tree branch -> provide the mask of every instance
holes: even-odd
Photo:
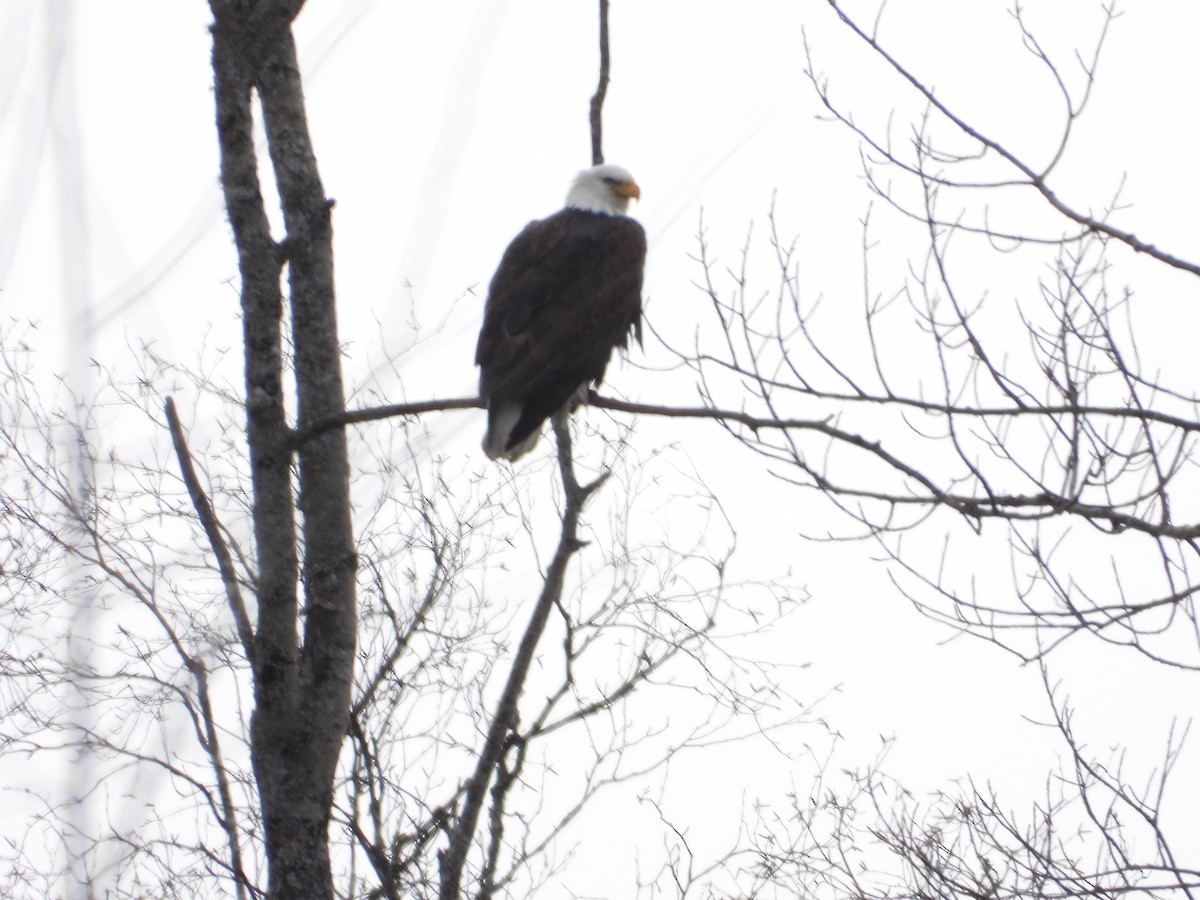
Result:
[[[953,112],[935,96],[934,92],[883,48],[874,36],[870,35],[842,9],[837,0],[826,0],[842,22],[883,59],[936,109],[965,134],[1000,156],[1014,167],[1027,179],[1025,183],[1034,188],[1056,211],[1088,230],[1115,239],[1139,253],[1143,253],[1172,267],[1200,276],[1200,265],[1160,250],[1154,245],[1140,239],[1133,233],[1116,228],[1099,219],[1081,212],[1064,202],[1048,185],[1046,179],[1050,167],[1040,173],[996,140],[988,137]],[[1061,156],[1061,146],[1051,165]],[[1114,12],[1106,10],[1110,22]],[[829,103],[822,92],[822,99]]]
[[[215,556],[228,602],[246,658],[253,664],[254,636],[246,606],[242,596],[232,556],[222,534],[219,522],[213,508],[200,483],[172,397],[168,397],[165,403],[165,412],[183,479],[190,498]]]
[[[479,397],[444,400],[433,400],[396,404],[352,410],[344,410],[332,413],[295,430],[291,442],[291,447],[300,448],[311,440],[330,431],[347,425],[398,417],[414,416],[430,412],[466,409],[483,409],[487,406]]]
[[[602,109],[609,82],[610,58],[609,53],[608,0],[599,0],[599,77],[596,90],[590,101],[590,112],[589,116],[593,165],[600,165],[605,161],[602,146]]]
[[[467,857],[476,831],[486,792],[493,775],[499,768],[512,738],[519,738],[519,700],[540,639],[551,611],[562,596],[567,563],[583,545],[577,536],[580,517],[585,501],[605,482],[607,475],[585,485],[578,484],[574,471],[567,417],[560,412],[552,420],[558,443],[559,468],[565,494],[559,545],[545,575],[542,588],[514,659],[495,715],[489,729],[473,775],[466,785],[464,805],[457,822],[451,829],[450,847],[440,857],[441,883],[440,900],[458,900]]]

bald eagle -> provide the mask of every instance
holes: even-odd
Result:
[[[509,245],[490,284],[474,362],[480,367],[480,394],[488,409],[488,427],[482,446],[489,458],[514,460],[536,444],[544,422],[560,410],[570,410],[586,399],[589,383],[600,384],[614,348],[626,348],[630,333],[641,343],[641,291],[646,248],[644,228],[625,214],[631,198],[640,198],[640,191],[629,172],[619,166],[601,165],[579,172],[569,189],[564,210],[528,224]]]

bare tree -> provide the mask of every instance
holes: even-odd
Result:
[[[540,565],[541,529],[529,511],[534,479],[449,471],[428,453],[414,415],[425,410],[476,407],[476,398],[347,413],[335,312],[331,211],[311,146],[291,24],[302,2],[212,2],[213,64],[221,180],[238,259],[245,382],[232,387],[202,364],[191,370],[138,346],[142,367],[134,378],[102,370],[103,389],[93,398],[41,397],[17,333],[6,335],[4,358],[12,387],[0,429],[15,471],[3,481],[5,573],[14,601],[3,610],[12,645],[2,657],[6,687],[1,753],[43,766],[65,754],[76,779],[64,790],[36,791],[33,835],[64,844],[47,854],[25,845],[6,850],[12,895],[208,896],[270,897],[527,895],[554,872],[553,850],[598,791],[656,776],[681,749],[737,735],[800,720],[767,665],[734,656],[713,640],[719,612],[751,630],[763,627],[762,605],[741,617],[744,592],[725,577],[735,535],[702,484],[695,485],[697,537],[644,548],[630,536],[639,485],[622,436],[597,459],[573,453],[569,430],[557,428],[558,534],[551,557]],[[520,543],[536,592],[524,626],[498,581],[501,551]],[[255,115],[260,112],[285,232],[271,232],[255,146]],[[636,693],[686,691],[690,713],[635,715],[625,709]],[[87,649],[65,657],[48,622],[66,619],[92,609]],[[619,487],[610,528],[591,526],[581,517],[587,500],[609,484]],[[131,417],[152,435],[147,446],[118,450],[105,423]],[[183,802],[122,812],[113,795],[154,795],[165,788]],[[603,68],[591,119],[597,148],[607,68]],[[763,600],[781,615],[791,602],[772,593]],[[352,421],[371,422],[361,435],[347,433]],[[358,515],[352,523],[352,458]]]
[[[1121,749],[1098,761],[1075,735],[1070,707],[1054,694],[1054,722],[1070,752],[1065,768],[1047,775],[1043,794],[1025,799],[1016,807],[991,785],[971,778],[922,798],[886,774],[887,745],[872,765],[838,774],[823,764],[806,792],[789,795],[787,804],[754,819],[753,862],[742,860],[742,882],[755,894],[775,891],[881,900],[885,898],[1152,897],[1192,897],[1200,886],[1200,871],[1178,855],[1163,819],[1162,808],[1183,741],[1180,735],[1170,735],[1160,768],[1147,779],[1126,772]]]
[[[708,295],[728,337],[723,353],[690,355],[705,381],[720,371],[751,392],[772,428],[739,427],[749,447],[769,459],[779,476],[820,492],[882,542],[905,573],[927,586],[923,610],[1034,659],[1080,630],[1174,665],[1194,668],[1200,646],[1158,640],[1165,628],[1195,634],[1193,559],[1200,531],[1180,498],[1193,484],[1192,448],[1199,418],[1195,392],[1143,358],[1134,326],[1132,288],[1113,286],[1114,255],[1132,251],[1194,275],[1198,267],[1107,222],[1120,200],[1114,195],[1101,213],[1081,213],[1056,195],[1051,184],[1077,120],[1086,111],[1103,42],[1117,10],[1103,8],[1096,49],[1070,76],[1045,54],[1016,6],[1016,33],[1062,95],[1065,112],[1060,140],[1047,159],[1029,163],[960,118],[835,3],[830,4],[845,24],[929,105],[907,144],[857,127],[809,60],[808,72],[824,105],[863,139],[867,180],[887,209],[925,236],[924,255],[899,287],[882,291],[866,281],[860,333],[865,352],[853,356],[831,342],[795,268],[794,247],[772,225],[771,242],[781,274],[773,308],[751,305],[743,285],[729,300],[714,282],[706,246],[701,246]],[[990,520],[1002,520],[1011,538],[1018,603],[1011,609],[951,580],[965,574],[947,559],[934,570],[907,564],[901,534],[939,510],[952,512],[979,534]],[[971,279],[965,266],[977,267],[990,253],[998,270],[1013,253],[1042,254],[1029,297],[1011,303]],[[1023,231],[1003,197],[1022,190],[1043,199],[1040,231]],[[1098,546],[1115,567],[1090,578],[1074,569],[1076,548],[1093,556]],[[831,412],[828,419],[785,427],[795,404]],[[879,232],[870,214],[862,227],[867,275]],[[1022,646],[1018,634],[1032,625],[1042,639]],[[821,443],[840,451],[827,457]]]
[[[4,478],[4,685],[1,753],[31,763],[70,754],[80,775],[76,793],[34,795],[39,833],[61,841],[79,804],[108,807],[117,779],[155,771],[185,802],[130,823],[112,810],[76,837],[85,849],[68,876],[23,845],[6,849],[10,893],[42,897],[111,882],[117,895],[233,893],[240,897],[526,896],[555,873],[554,849],[596,793],[659,773],[680,751],[802,720],[770,665],[736,656],[717,639],[719,614],[753,631],[787,612],[793,598],[778,584],[747,614],[726,569],[736,533],[700,480],[690,500],[728,540],[644,544],[634,537],[639,470],[622,438],[590,458],[573,451],[570,431],[557,427],[556,487],[556,534],[542,544],[527,479],[491,479],[422,454],[421,412],[476,407],[475,397],[347,410],[335,313],[331,212],[310,142],[291,25],[301,0],[211,0],[221,181],[239,262],[245,382],[236,388],[141,351],[146,369],[130,383],[114,375],[93,404],[43,402],[25,368],[20,335],[5,335],[10,392],[0,427],[17,475]],[[675,352],[696,374],[703,403],[693,410],[592,397],[596,408],[716,420],[784,482],[828,501],[891,559],[897,584],[925,613],[1039,662],[1069,636],[1086,633],[1181,668],[1197,668],[1193,556],[1200,527],[1187,519],[1194,436],[1200,425],[1195,394],[1140,357],[1128,290],[1112,287],[1114,259],[1135,252],[1193,277],[1200,267],[1115,225],[1117,202],[1083,213],[1055,193],[1053,175],[1091,92],[1100,48],[1116,9],[1104,9],[1097,48],[1071,77],[1044,52],[1017,6],[1016,32],[1065,99],[1062,139],[1050,158],[1032,164],[962,119],[833,1],[833,11],[928,107],[908,142],[857,124],[809,59],[808,74],[827,109],[862,138],[864,167],[879,204],[863,221],[864,301],[854,326],[864,353],[835,344],[845,327],[806,295],[792,244],[772,212],[770,238],[777,278],[765,301],[748,254],[727,282],[702,231],[698,258],[715,325]],[[1182,736],[1171,736],[1161,769],[1140,789],[1117,758],[1096,760],[1075,732],[1068,703],[1047,678],[1047,694],[1069,763],[1024,816],[1012,812],[986,783],[969,781],[924,803],[872,766],[837,784],[822,768],[812,790],[779,808],[757,806],[726,856],[699,860],[668,811],[659,807],[667,860],[642,886],[646,893],[822,894],[877,897],[1193,895],[1200,877],[1175,848],[1160,812]],[[962,279],[988,250],[1047,254],[1031,295],[1001,305]],[[922,236],[923,253],[894,290],[876,289],[879,217],[892,237],[906,221]],[[104,416],[113,408],[138,411],[159,435],[146,457],[125,458],[103,442]],[[682,689],[698,700],[696,718],[669,725],[628,707],[638,694]],[[500,583],[497,552],[518,545],[532,565],[529,609],[518,615]],[[284,234],[271,233],[251,128],[257,104],[284,215]],[[86,652],[65,658],[50,626],[84,606],[104,618]],[[977,583],[965,545],[1010,551],[1012,590]],[[1018,191],[1039,199],[1037,216],[1004,220],[974,197]],[[606,4],[601,2],[601,75],[591,107],[592,159],[602,159],[600,119],[608,72]],[[613,527],[597,529],[582,512],[612,491]],[[933,527],[952,544],[905,541]],[[556,749],[566,746],[574,765],[566,783]],[[351,519],[353,488],[372,495]]]
[[[222,546],[232,551],[217,570],[166,454],[169,442],[126,456],[114,446],[101,453],[94,443],[112,418],[148,423],[159,413],[152,381],[178,375],[148,352],[144,375],[126,390],[113,383],[88,405],[59,405],[39,389],[19,332],[3,335],[9,388],[0,432],[11,467],[4,483],[6,605],[4,683],[8,692],[0,740],[7,767],[23,766],[35,805],[26,845],[12,847],[6,892],[15,897],[89,895],[95,879],[124,887],[174,883],[183,894],[219,875],[239,898],[249,894],[258,853],[246,835],[256,830],[248,801],[254,790],[244,751],[245,732],[224,707],[241,708],[236,676],[246,668],[236,632],[223,621],[221,597],[250,589],[249,568],[239,540],[226,531]],[[127,800],[139,789],[155,793],[164,782],[193,799],[185,811]],[[90,627],[72,639],[81,647],[63,646],[64,625],[84,615]],[[211,496],[225,513],[240,507],[240,492],[221,490]],[[42,845],[66,867],[61,873],[33,850]],[[59,777],[44,781],[45,771],[73,773],[64,785]],[[193,841],[196,819],[213,823]],[[89,473],[82,487],[74,474]]]
[[[923,109],[905,136],[889,122],[876,128],[837,101],[836,82],[817,70],[818,48],[807,47],[807,74],[824,108],[861,141],[863,172],[875,198],[862,222],[862,302],[823,305],[807,292],[797,250],[771,209],[768,240],[776,275],[764,291],[748,243],[739,266],[722,267],[701,226],[697,257],[715,328],[674,351],[695,372],[703,407],[661,413],[715,417],[781,481],[827,502],[848,524],[839,537],[862,537],[882,549],[898,589],[926,615],[1042,665],[1065,640],[1084,635],[1185,671],[1200,668],[1196,562],[1200,529],[1192,502],[1200,402],[1186,375],[1195,370],[1144,352],[1146,333],[1138,304],[1168,304],[1169,298],[1143,298],[1119,281],[1134,254],[1183,276],[1200,276],[1200,265],[1121,227],[1119,190],[1101,202],[1068,200],[1055,189],[1068,145],[1093,93],[1102,47],[1118,12],[1112,4],[1098,10],[1095,47],[1062,65],[1043,48],[1019,3],[1012,8],[1014,34],[1062,102],[1059,140],[1036,161],[970,122],[886,48],[884,9],[869,27],[829,0],[841,24],[909,90]],[[1167,737],[1162,766],[1149,776],[1130,776],[1116,759],[1097,758],[1076,733],[1069,706],[1047,679],[1046,696],[1069,760],[1025,816],[1012,813],[986,785],[970,782],[923,805],[873,768],[838,784],[822,781],[761,832],[762,884],[806,894],[815,885],[855,897],[1190,896],[1198,889],[1197,865],[1180,857],[1180,836],[1163,821],[1167,784],[1187,729]],[[899,262],[895,285],[881,288],[900,248],[916,243],[918,255]]]

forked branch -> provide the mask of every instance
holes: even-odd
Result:
[[[577,536],[580,516],[587,499],[607,480],[605,475],[583,486],[578,483],[574,470],[569,429],[565,414],[559,413],[553,420],[558,446],[559,469],[564,489],[564,502],[560,539],[554,556],[544,577],[543,585],[511,666],[505,686],[479,756],[474,774],[467,782],[463,807],[457,821],[450,829],[450,845],[440,858],[441,881],[440,900],[458,900],[467,858],[475,836],[488,787],[495,773],[503,771],[504,757],[519,739],[519,703],[536,650],[551,612],[562,597],[566,568],[571,558],[583,545]]]

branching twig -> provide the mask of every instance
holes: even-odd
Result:
[[[934,91],[882,47],[875,37],[869,34],[842,9],[837,0],[826,0],[846,26],[862,40],[949,121],[965,134],[1004,159],[1024,176],[1026,184],[1034,188],[1056,211],[1089,231],[1104,235],[1125,244],[1136,252],[1145,254],[1170,266],[1200,276],[1200,265],[1161,250],[1154,245],[1139,238],[1131,232],[1119,229],[1098,218],[1079,211],[1061,199],[1046,181],[1049,167],[1040,173],[1000,142],[985,135],[951,110],[935,95]],[[1111,8],[1106,8],[1106,26],[1115,14]],[[1051,164],[1055,163],[1061,153],[1061,147]],[[823,93],[821,98],[828,104],[828,100]]]

